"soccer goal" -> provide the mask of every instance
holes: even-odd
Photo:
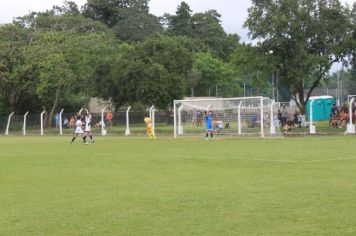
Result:
[[[220,98],[177,100],[174,101],[174,137],[183,136],[195,136],[202,135],[206,132],[205,125],[205,111],[210,110],[213,114],[213,131],[215,135],[228,136],[258,136],[262,137],[271,136],[281,136],[277,115],[278,107],[272,99],[265,97],[241,97],[237,98]]]

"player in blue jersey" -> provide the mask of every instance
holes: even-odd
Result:
[[[212,124],[213,118],[212,112],[210,109],[209,111],[205,111],[205,115],[206,129],[206,140],[208,140],[209,132],[212,139],[213,137],[213,128]]]

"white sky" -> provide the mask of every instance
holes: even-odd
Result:
[[[216,9],[221,15],[222,24],[226,32],[231,33],[237,33],[242,39],[242,41],[249,41],[247,35],[248,30],[243,29],[242,25],[247,17],[247,9],[251,4],[251,0],[185,0],[189,5],[193,11],[193,13],[206,11],[210,9]],[[31,11],[43,11],[52,8],[53,5],[62,5],[63,0],[0,0],[0,23],[10,23],[14,17],[22,16],[29,13]],[[151,13],[157,16],[161,16],[165,13],[175,13],[177,7],[183,0],[150,0],[150,9]],[[77,3],[77,5],[81,6],[85,4],[87,0],[72,0]],[[344,3],[353,4],[356,0],[340,0]]]

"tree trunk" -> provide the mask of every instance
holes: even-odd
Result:
[[[307,93],[305,97],[304,96],[304,88],[303,84],[299,84],[293,94],[293,98],[296,102],[296,103],[302,114],[305,114],[306,110],[306,106],[309,99],[314,89],[319,85],[322,78],[322,73],[320,73],[319,77],[315,80]]]
[[[12,85],[10,89],[10,94],[9,98],[10,108],[10,112],[16,112],[18,105],[19,96],[16,88],[12,88],[14,87]]]
[[[55,111],[57,109],[60,95],[61,93],[61,87],[63,87],[59,84],[56,90],[55,95],[55,99],[51,110],[49,114],[48,118],[46,122],[47,123],[47,127],[51,127],[51,121],[53,120]]]

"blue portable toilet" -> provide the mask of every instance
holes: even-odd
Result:
[[[312,105],[313,113],[313,121],[328,120],[330,119],[331,111],[332,108],[334,103],[335,103],[335,99],[333,97],[329,96],[316,96],[314,97],[310,97],[307,103],[307,107],[306,108],[307,112],[308,120],[310,120],[310,107],[311,101],[314,101]]]

